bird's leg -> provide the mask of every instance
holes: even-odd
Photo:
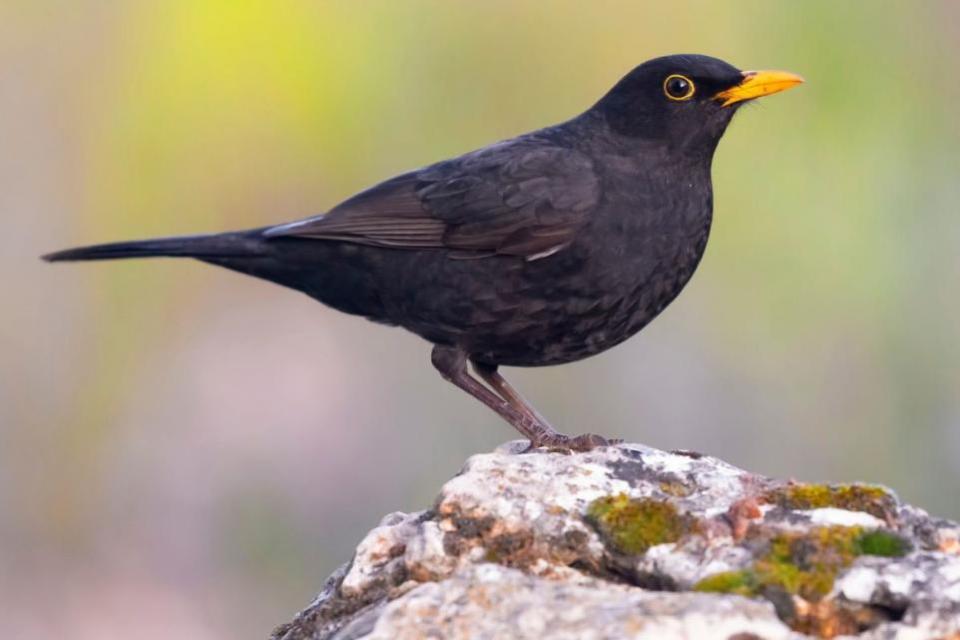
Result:
[[[514,389],[504,377],[500,374],[496,365],[491,365],[471,360],[473,368],[477,375],[485,382],[505,401],[516,410],[524,414],[530,419],[540,423],[548,434],[562,437],[549,423],[519,392]]]
[[[542,442],[545,436],[558,435],[550,428],[548,432],[543,425],[532,416],[518,409],[470,376],[467,367],[467,356],[463,351],[456,348],[437,345],[433,348],[431,359],[434,366],[444,378],[471,395],[499,414],[499,415],[533,443]]]
[[[542,415],[518,392],[509,383],[499,372],[498,366],[472,361],[473,368],[479,377],[483,380],[505,401],[516,410],[540,425],[541,430],[539,439],[531,438],[530,449],[542,446],[570,449],[581,451],[589,450],[598,446],[604,446],[615,442],[594,434],[585,434],[572,438],[556,431]]]

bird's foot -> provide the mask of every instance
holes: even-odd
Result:
[[[596,434],[584,434],[573,437],[558,433],[544,434],[535,440],[531,440],[530,444],[523,453],[530,452],[540,448],[545,448],[549,451],[568,454],[575,452],[586,452],[598,447],[608,446],[622,443],[623,439],[609,439]]]

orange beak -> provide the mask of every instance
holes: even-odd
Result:
[[[722,101],[722,106],[728,106],[740,102],[765,96],[784,91],[804,82],[803,78],[799,75],[784,71],[768,70],[760,71],[743,71],[743,80],[738,85],[714,95],[715,99]]]

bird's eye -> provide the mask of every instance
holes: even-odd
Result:
[[[677,101],[682,101],[690,99],[694,94],[695,90],[695,86],[692,80],[682,75],[675,74],[667,77],[664,82],[663,87],[664,92],[669,99]]]

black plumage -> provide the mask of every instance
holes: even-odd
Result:
[[[712,215],[711,161],[717,144],[738,107],[747,100],[787,88],[802,80],[785,72],[743,72],[722,61],[704,56],[684,55],[654,59],[635,68],[591,108],[571,120],[394,177],[352,197],[325,214],[293,223],[234,233],[120,243],[68,250],[46,256],[49,261],[153,256],[187,256],[297,289],[338,310],[408,329],[434,344],[433,362],[443,376],[490,406],[531,440],[531,446],[549,445],[582,449],[606,442],[602,437],[589,435],[570,438],[558,433],[500,377],[496,367],[553,365],[578,360],[608,349],[636,333],[667,306],[690,279],[705,249]],[[468,360],[485,385],[468,374]]]

